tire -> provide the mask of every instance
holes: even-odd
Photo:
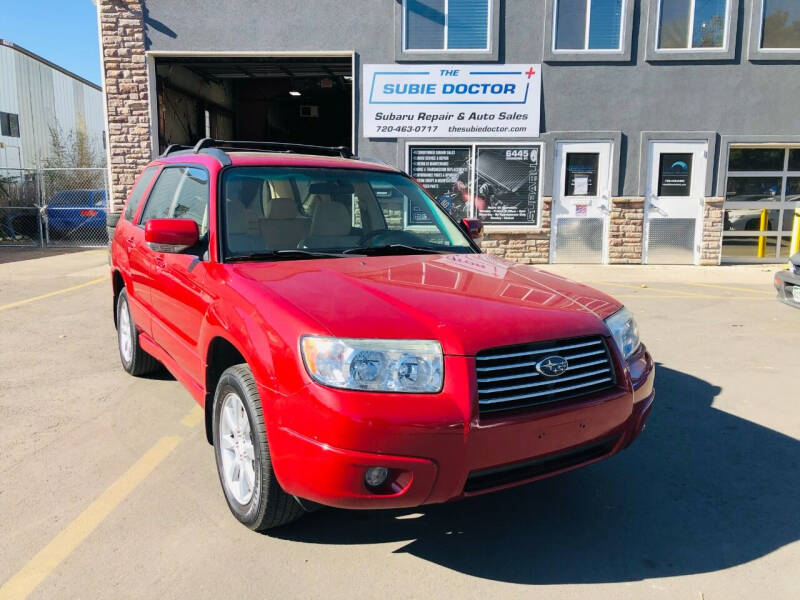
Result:
[[[117,298],[117,322],[118,348],[122,365],[126,372],[135,376],[140,376],[154,371],[159,368],[160,364],[154,357],[142,350],[139,344],[139,334],[129,308],[127,292],[124,287]],[[128,335],[126,339],[126,330]]]
[[[215,391],[213,413],[213,437],[216,462],[221,485],[230,510],[238,520],[252,530],[261,531],[287,524],[301,517],[305,511],[294,497],[286,493],[280,485],[273,471],[260,398],[252,372],[245,363],[229,367],[222,375]]]

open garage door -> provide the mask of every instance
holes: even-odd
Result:
[[[353,95],[352,61],[350,57],[279,58],[263,57],[208,58],[206,57],[155,57],[158,151],[163,151],[169,144],[193,144],[201,137],[353,147],[352,117]]]

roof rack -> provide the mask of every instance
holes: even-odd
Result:
[[[215,148],[220,150],[259,151],[269,152],[270,151],[311,154],[327,156],[337,156],[350,159],[356,158],[347,146],[337,146],[333,147],[291,143],[276,142],[217,140],[210,138],[203,138],[194,145],[192,152],[196,154],[204,150]]]
[[[193,147],[188,145],[174,144],[169,144],[165,149],[160,156],[161,158],[166,157],[172,153],[182,150],[187,150]]]

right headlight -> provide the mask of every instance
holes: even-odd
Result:
[[[328,386],[345,389],[387,392],[423,393],[438,393],[443,387],[443,354],[440,342],[429,340],[403,340],[341,338],[309,335],[301,338],[300,348],[307,371],[314,380]]]
[[[613,338],[624,358],[626,361],[638,349],[640,342],[638,327],[632,314],[627,308],[623,307],[605,320]]]

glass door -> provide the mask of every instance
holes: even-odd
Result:
[[[743,262],[783,262],[789,257],[794,211],[800,207],[800,148],[762,146],[758,147],[733,147],[729,150],[723,231],[722,261],[730,263]]]
[[[695,264],[697,260],[702,224],[701,217],[706,184],[707,150],[707,141],[652,141],[649,146],[645,206],[644,249],[644,263],[649,264]]]
[[[558,142],[556,149],[552,223],[553,231],[551,238],[551,261],[561,263],[604,263],[607,259],[607,245],[608,219],[610,214],[612,142]]]

